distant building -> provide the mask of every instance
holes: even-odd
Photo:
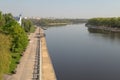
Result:
[[[28,19],[28,17],[24,17],[24,19]]]
[[[21,25],[22,25],[22,15],[20,13],[19,17],[14,17],[17,22]]]

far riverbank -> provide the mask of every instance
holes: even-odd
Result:
[[[89,19],[87,23],[86,24],[87,27],[90,28],[94,29],[98,29],[111,32],[120,32],[120,17],[115,17],[111,18],[95,18]]]
[[[104,30],[104,31],[113,32],[120,32],[120,28],[115,28],[102,26],[97,26],[87,25],[85,26],[91,29]]]

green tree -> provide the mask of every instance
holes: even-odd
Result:
[[[114,18],[116,17],[112,18],[95,18],[89,19],[87,24],[89,25],[98,26],[102,26],[116,28],[120,28],[120,18]]]
[[[6,14],[2,14],[2,12],[0,12],[0,39],[1,37],[0,42],[0,80],[2,80],[2,75],[9,72],[9,71],[13,71],[14,70],[16,65],[17,65],[16,62],[19,61],[20,57],[20,53],[25,49],[28,43],[28,38],[27,34],[24,29],[24,28],[21,27],[10,13]],[[17,59],[13,59],[12,57],[13,55],[17,57]]]
[[[3,15],[1,11],[0,14],[0,31],[1,29],[5,24],[5,20]]]
[[[12,36],[13,40],[12,38],[12,44],[11,48],[12,52],[22,52],[24,50],[28,43],[28,39],[27,35],[24,30],[14,19],[11,14],[5,14],[4,16],[6,21],[6,25],[3,27],[3,31],[8,34]]]
[[[24,28],[25,32],[29,33],[34,31],[35,30],[35,26],[34,28],[32,21],[28,19],[22,19],[22,27]]]
[[[11,37],[0,32],[0,80],[2,80],[2,78],[3,74],[8,72],[9,70],[10,60],[11,58],[10,53],[11,41]]]

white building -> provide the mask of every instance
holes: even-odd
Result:
[[[19,24],[22,25],[22,15],[20,13],[19,17],[14,17]]]

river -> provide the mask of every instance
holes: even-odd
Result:
[[[108,33],[100,33],[96,31],[92,30],[88,30],[86,26],[85,28],[85,24],[79,24],[75,25],[70,25],[58,27],[53,27],[49,28],[45,31],[46,35],[47,44],[48,48],[56,74],[57,78],[57,80],[120,80],[120,34]]]

